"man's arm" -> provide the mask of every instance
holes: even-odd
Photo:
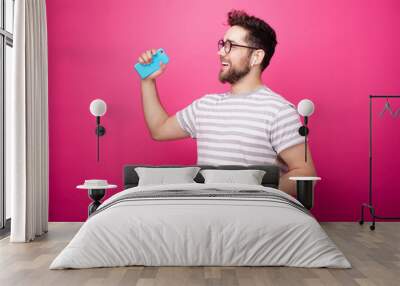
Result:
[[[279,153],[279,157],[288,165],[288,172],[284,175],[280,177],[279,189],[291,195],[296,196],[296,182],[289,180],[289,177],[296,176],[317,176],[310,150],[307,147],[307,162],[305,162],[304,154],[305,144],[303,143],[291,147],[284,150]]]
[[[160,69],[141,81],[142,102],[146,123],[153,139],[158,140],[170,140],[188,137],[191,136],[181,128],[175,116],[169,117],[165,110],[161,104],[158,95],[156,85],[156,78],[162,74],[167,66],[160,62]],[[152,50],[148,50],[141,54],[138,61],[143,64],[148,64],[152,62],[152,57],[156,52],[153,48]]]
[[[155,80],[153,79],[146,79],[141,82],[142,97],[142,101],[145,119],[149,130],[153,139],[158,140],[170,140],[184,138],[191,136],[181,128],[175,116],[169,117],[159,100]]]

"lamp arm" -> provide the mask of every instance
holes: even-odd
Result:
[[[307,162],[307,139],[308,131],[309,131],[307,127],[308,121],[308,116],[305,116],[304,119],[304,124],[306,129],[305,136],[305,162]]]
[[[305,135],[305,162],[307,162],[307,135]]]
[[[97,160],[99,163],[99,141],[100,133],[99,135],[100,131],[99,133],[100,121],[100,116],[96,116],[96,121],[97,125],[96,127],[97,143]]]

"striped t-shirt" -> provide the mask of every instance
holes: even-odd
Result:
[[[304,142],[304,137],[299,135],[298,130],[301,125],[301,121],[294,105],[265,86],[252,92],[233,95],[229,93],[217,94],[208,94],[194,101],[190,105],[176,113],[176,117],[181,127],[193,138],[197,138],[197,165],[242,165],[265,164],[274,164],[279,166],[282,172],[287,172],[287,167],[277,155],[282,151],[297,144]]]

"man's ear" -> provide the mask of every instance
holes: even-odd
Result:
[[[253,55],[251,63],[252,66],[261,64],[265,56],[265,51],[260,49],[253,51]]]

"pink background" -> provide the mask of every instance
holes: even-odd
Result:
[[[368,199],[368,94],[400,94],[400,72],[399,1],[298,0],[274,1],[165,1],[60,0],[47,2],[49,62],[50,188],[49,216],[51,221],[81,221],[86,219],[89,200],[86,191],[74,188],[86,179],[103,178],[122,187],[122,166],[128,163],[165,164],[194,164],[196,160],[196,142],[192,139],[164,142],[153,142],[146,127],[142,110],[139,80],[133,66],[141,52],[149,48],[164,48],[171,59],[166,71],[157,83],[162,104],[171,115],[204,94],[225,91],[229,86],[220,84],[217,77],[220,65],[217,53],[217,40],[221,38],[226,30],[226,14],[231,8],[242,9],[264,19],[276,30],[279,44],[270,66],[263,74],[264,83],[296,105],[302,98],[313,99],[317,109],[310,121],[310,144],[318,175],[324,179],[317,186],[314,213],[320,221],[351,221],[359,219],[360,204]],[[396,178],[400,156],[400,118],[379,117],[378,113],[383,107],[385,100],[376,100],[374,104],[374,171],[375,201],[380,215],[400,215],[400,188]],[[89,113],[89,104],[95,97],[107,101],[108,110],[102,121],[107,133],[101,140],[101,162],[96,162],[95,118]],[[400,100],[391,100],[393,108],[400,109]],[[122,189],[108,192],[107,197]]]

